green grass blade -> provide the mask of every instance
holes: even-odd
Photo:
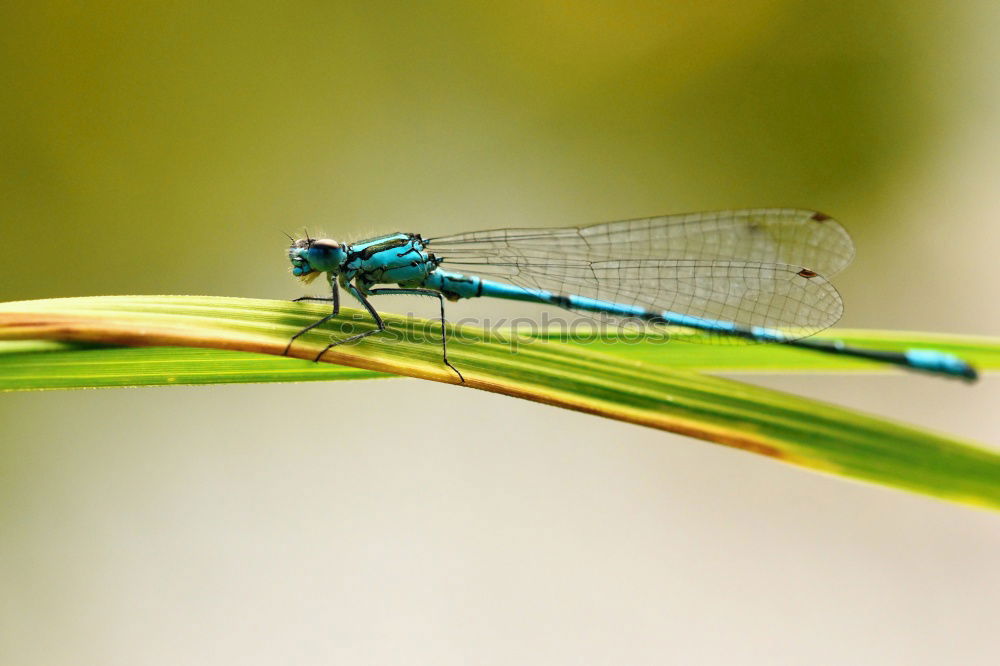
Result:
[[[848,357],[817,353],[780,345],[756,344],[742,345],[690,344],[678,341],[668,345],[622,342],[611,337],[588,343],[588,347],[624,358],[651,363],[667,364],[672,367],[717,372],[858,372],[869,373],[908,372],[882,363]],[[949,352],[971,363],[980,371],[1000,370],[1000,338],[892,331],[832,329],[814,337],[818,339],[837,339],[854,346],[893,351],[918,348]]]
[[[379,378],[389,378],[398,376],[332,364],[317,364],[301,359],[288,359],[272,355],[222,350],[179,347],[139,348],[39,341],[0,342],[0,390],[16,390],[276,382]],[[866,372],[904,372],[891,366],[772,345],[729,346],[676,343],[667,347],[606,339],[576,344],[625,359],[689,370],[736,373]],[[1000,340],[982,338],[875,331],[855,331],[840,329],[828,334],[852,344],[884,349],[923,347],[948,351],[973,362],[980,370],[1000,369]]]
[[[1000,508],[1000,455],[982,447],[819,402],[671,367],[669,362],[652,362],[641,357],[648,349],[609,353],[551,340],[520,344],[513,355],[509,343],[479,335],[469,340],[470,329],[463,329],[465,335],[450,342],[449,355],[467,377],[466,387],[502,393],[705,439],[815,470],[861,479],[971,504]],[[104,385],[174,383],[183,375],[193,382],[278,380],[303,380],[313,373],[329,378],[391,373],[457,384],[457,377],[440,363],[439,328],[418,320],[387,315],[388,333],[331,350],[323,360],[350,366],[350,371],[266,354],[281,354],[290,335],[325,312],[323,305],[210,297],[99,297],[0,304],[0,341],[7,349],[0,356],[0,386],[21,371],[21,382],[33,362],[32,388],[40,388],[50,367],[54,385],[73,385],[64,365],[46,364],[45,359],[89,359],[93,376],[104,373]],[[298,358],[311,358],[329,339],[330,331],[309,333],[292,351]],[[337,336],[370,330],[372,324],[345,312]],[[996,341],[955,341],[976,350],[987,363],[995,363]],[[149,345],[147,349],[102,349],[94,345]],[[189,373],[168,375],[187,362]],[[740,353],[758,353],[755,348],[740,348]],[[114,361],[126,364],[115,375]],[[693,344],[668,347],[701,349]]]
[[[391,375],[345,366],[236,351],[179,347],[123,347],[39,341],[24,342],[0,342],[0,390],[25,390],[237,383],[290,382],[395,377]]]

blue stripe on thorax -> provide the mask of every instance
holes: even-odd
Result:
[[[404,233],[396,233],[367,239],[352,243],[350,243],[350,249],[354,252],[358,252],[371,246],[390,241],[400,239],[405,239],[409,238],[409,235]]]
[[[423,281],[435,266],[426,252],[422,241],[408,234],[398,233],[356,243],[349,246],[349,253],[343,269],[350,280],[356,276],[365,284],[401,284],[412,286]]]

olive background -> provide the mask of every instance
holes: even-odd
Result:
[[[597,2],[60,2],[0,4],[0,300],[108,294],[201,294],[290,299],[303,293],[288,271],[284,233],[319,232],[345,240],[396,230],[435,234],[503,226],[559,226],[673,212],[752,206],[807,206],[834,215],[853,233],[858,249],[855,264],[836,280],[848,307],[842,325],[997,335],[1000,153],[1000,9],[995,2],[722,0]],[[996,514],[807,472],[706,443],[479,392],[413,380],[27,393],[0,395],[0,662],[12,664],[242,663],[503,664],[789,663],[986,664],[995,661],[1000,538]],[[989,376],[974,387],[914,374],[741,378],[997,445],[999,382]],[[518,305],[470,302],[452,305],[451,318],[514,316]],[[434,303],[389,297],[380,309],[433,316]]]

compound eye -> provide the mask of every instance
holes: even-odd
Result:
[[[339,242],[331,239],[318,239],[313,241],[311,247],[324,250],[336,250],[340,248]]]

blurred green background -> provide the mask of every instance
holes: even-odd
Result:
[[[844,325],[997,334],[1000,150],[1000,9],[995,2],[839,1],[534,2],[349,2],[242,3],[6,2],[0,5],[0,300],[103,294],[186,293],[288,298],[302,293],[289,275],[282,232],[307,228],[345,239],[393,230],[441,233],[490,227],[580,224],[645,215],[742,206],[796,206],[820,209],[844,221],[859,245],[855,265],[837,280],[848,306]],[[0,399],[0,662],[5,663],[566,663],[991,663],[1000,645],[991,623],[1000,589],[1000,539],[994,515],[814,475],[682,438],[447,386],[404,380],[317,385],[184,388],[3,395]],[[995,378],[971,388],[919,376],[758,378],[762,382],[989,442],[997,442]],[[456,317],[494,310],[471,302],[451,309]],[[433,313],[407,301],[386,300],[382,308]]]

